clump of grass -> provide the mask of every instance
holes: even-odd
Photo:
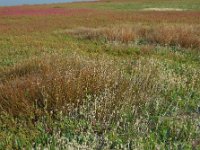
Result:
[[[113,104],[120,105],[126,98],[131,99],[135,102],[140,102],[144,101],[156,93],[154,90],[158,88],[155,84],[154,79],[154,71],[144,68],[148,75],[139,75],[138,69],[142,69],[137,67],[132,70],[121,70],[111,62],[106,62],[89,60],[78,57],[68,58],[56,57],[54,56],[45,58],[45,61],[39,60],[32,60],[22,65],[18,65],[1,74],[2,78],[0,89],[1,105],[1,110],[11,114],[15,116],[20,114],[29,115],[37,115],[35,114],[30,114],[39,110],[42,111],[45,109],[49,112],[61,111],[67,113],[71,113],[70,111],[83,105],[83,100],[90,96],[102,105],[108,102],[107,107],[96,110],[102,118],[102,116],[110,115],[111,112],[106,112],[115,110]],[[146,94],[142,94],[144,89]],[[146,95],[149,91],[150,96]],[[68,108],[68,106],[73,107],[74,108]],[[139,77],[141,79],[135,79]],[[137,91],[139,95],[137,97]]]
[[[93,61],[85,61],[79,60],[82,58],[69,58],[66,60],[52,57],[50,58],[45,58],[46,61],[37,60],[33,60],[27,63],[20,65],[1,73],[2,79],[0,96],[1,98],[1,105],[2,111],[5,110],[10,113],[17,114],[22,111],[25,114],[29,114],[29,112],[34,112],[32,108],[36,102],[39,107],[44,107],[45,103],[48,103],[48,109],[49,111],[56,108],[62,109],[66,104],[73,103],[78,105],[87,93],[98,94],[106,86],[110,86],[113,81],[115,71],[110,71],[113,69],[108,66],[104,66],[97,63]],[[80,100],[80,102],[77,101]]]
[[[183,48],[188,48],[197,49],[200,47],[199,32],[198,27],[186,26],[177,26],[173,27],[169,25],[167,26],[163,25],[165,26],[148,27],[150,26],[136,26],[130,27],[132,26],[126,26],[111,28],[80,28],[72,30],[68,30],[66,31],[67,33],[80,38],[92,40],[97,40],[101,39],[107,42],[113,42],[143,44],[152,44],[164,46],[175,46]]]
[[[125,43],[131,42],[131,41],[135,40],[135,35],[132,30],[131,28],[98,28],[86,28],[82,27],[74,30],[66,30],[67,33],[75,36],[75,37],[92,40],[99,40],[99,39],[107,41],[119,41]]]
[[[162,27],[152,28],[142,28],[138,30],[138,34],[140,38],[148,43],[159,44],[163,46],[178,46],[184,48],[194,48],[192,49],[198,48],[200,47],[200,43],[199,38],[198,28],[188,27],[182,27],[160,26]]]

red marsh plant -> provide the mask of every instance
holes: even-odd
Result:
[[[47,33],[52,32],[59,29],[65,29],[76,28],[82,26],[95,28],[100,27],[105,27],[111,25],[116,25],[130,24],[135,25],[140,24],[144,24],[152,26],[162,23],[185,24],[195,25],[199,24],[200,16],[199,12],[192,12],[194,11],[186,12],[157,12],[149,11],[151,12],[135,11],[120,11],[100,10],[88,8],[75,8],[73,9],[68,7],[64,7],[56,8],[56,6],[61,6],[57,4],[53,7],[48,5],[34,6],[29,6],[5,7],[0,8],[0,34],[15,34],[19,35],[30,34],[37,32]],[[65,5],[68,6],[68,4]],[[14,21],[14,23],[11,22]]]
[[[0,8],[0,16],[36,16],[40,15],[44,16],[51,15],[59,15],[70,16],[76,14],[88,12],[91,12],[92,10],[93,9],[75,8],[77,9],[67,8],[51,8],[29,7],[17,6],[13,6],[15,7],[6,7]]]

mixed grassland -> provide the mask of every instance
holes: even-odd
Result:
[[[26,6],[0,7],[0,149],[113,149],[200,149],[200,10],[200,1],[196,0],[187,1],[183,0],[139,0],[101,0],[103,1]],[[161,11],[143,10],[147,8],[169,8],[184,9],[183,11],[169,10]]]

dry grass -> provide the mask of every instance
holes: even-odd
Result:
[[[62,110],[61,108],[70,103],[79,103],[76,101],[80,100],[80,104],[83,98],[88,94],[97,94],[107,86],[111,85],[114,72],[107,72],[113,69],[102,65],[98,66],[94,61],[89,62],[89,61],[84,62],[76,58],[68,58],[62,61],[58,58],[51,57],[49,58],[45,58],[46,61],[37,60],[33,60],[23,64],[19,64],[13,68],[9,69],[9,71],[2,72],[1,75],[2,76],[0,97],[1,101],[1,111],[5,111],[15,115],[17,115],[21,113],[26,114],[32,113],[34,108],[34,104],[37,103],[38,107],[44,108],[47,99],[48,101],[48,111],[58,109]],[[101,67],[104,67],[103,71]]]
[[[74,110],[86,105],[84,101],[90,96],[94,99],[96,99],[99,108],[95,108],[95,111],[99,113],[94,116],[102,121],[103,117],[108,117],[122,105],[129,102],[134,104],[138,103],[142,103],[151,99],[159,90],[159,84],[154,84],[160,81],[155,73],[159,71],[153,66],[150,68],[146,68],[146,64],[141,68],[140,64],[136,65],[134,69],[133,66],[127,66],[129,68],[119,69],[119,67],[115,67],[115,63],[103,60],[95,61],[97,60],[90,60],[77,56],[64,58],[55,56],[45,57],[45,61],[34,59],[25,63],[16,65],[16,66],[1,73],[0,96],[0,107],[2,112],[6,112],[15,116],[21,115],[34,116],[42,115],[44,111],[57,113],[60,112],[73,114],[73,110]],[[141,69],[143,70],[147,74],[141,74]],[[91,105],[95,104],[92,100]],[[132,67],[131,72],[128,70]]]
[[[103,39],[108,42],[112,42],[131,43],[138,43],[142,42],[142,44],[146,43],[151,44],[156,44],[164,46],[178,46],[184,48],[191,48],[195,49],[200,48],[200,33],[199,26],[175,26],[165,25],[161,26],[162,25],[154,27],[146,26],[126,26],[110,28],[96,28],[98,29],[90,28],[80,28],[72,30],[70,30],[64,31],[67,33],[79,38],[90,39],[96,40]]]
[[[162,27],[154,28],[142,28],[138,30],[138,34],[140,38],[148,42],[148,43],[159,44],[165,46],[179,46],[183,48],[200,48],[200,38],[199,27],[194,27],[188,26],[190,27],[173,26],[175,27],[169,26],[160,26]]]

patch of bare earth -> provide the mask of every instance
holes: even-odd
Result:
[[[186,11],[187,9],[173,8],[145,8],[141,10],[145,11]]]

